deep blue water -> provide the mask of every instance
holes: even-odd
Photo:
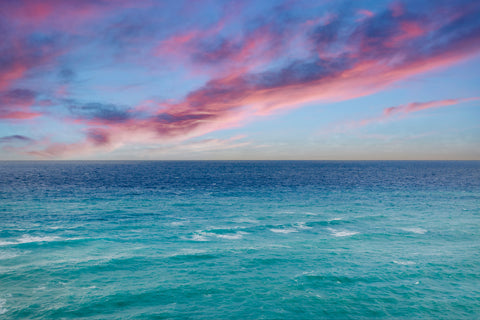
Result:
[[[480,162],[385,162],[245,161],[241,162],[0,162],[0,319],[480,319]]]

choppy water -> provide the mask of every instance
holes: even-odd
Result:
[[[480,162],[287,162],[2,162],[0,166],[0,318],[5,319],[462,319],[480,319]]]

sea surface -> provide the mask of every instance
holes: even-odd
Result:
[[[223,161],[174,162],[0,162],[0,319],[480,319],[480,162],[361,161],[357,162],[291,161]]]

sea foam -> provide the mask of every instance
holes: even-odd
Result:
[[[0,246],[14,245],[19,244],[29,243],[44,242],[58,241],[62,239],[61,238],[56,236],[36,236],[24,235],[21,237],[14,241],[0,241]]]
[[[175,222],[170,222],[169,225],[172,226],[182,226],[186,224],[188,222],[184,221],[173,221]]]
[[[0,251],[0,260],[2,260],[14,258],[18,256],[18,254],[14,252],[4,251]]]
[[[192,249],[184,248],[177,252],[166,255],[166,257],[186,256],[193,255],[204,254],[208,251],[199,249]]]
[[[234,219],[235,222],[240,223],[250,223],[255,224],[259,222],[258,220],[249,218],[242,217],[240,218]]]
[[[332,233],[333,236],[338,237],[343,237],[352,236],[358,234],[358,232],[353,231],[341,230],[337,230],[330,228],[327,229]]]
[[[243,235],[249,234],[247,232],[239,231],[235,233],[229,233],[223,234],[211,232],[200,231],[195,233],[190,237],[192,238],[185,238],[183,239],[197,241],[201,242],[210,241],[209,237],[210,238],[214,238],[232,240],[237,240],[243,238]]]
[[[218,238],[232,240],[240,239],[242,238],[244,234],[249,234],[241,231],[234,234],[216,234],[214,235]]]
[[[293,228],[286,228],[282,229],[276,228],[271,228],[273,229],[268,229],[271,231],[275,233],[281,233],[286,234],[291,233],[298,232],[298,230]]]
[[[298,222],[296,225],[297,228],[300,229],[304,230],[308,229],[312,229],[312,227],[308,226],[307,226],[305,222]]]
[[[3,314],[7,312],[7,309],[5,307],[6,303],[6,299],[1,299],[0,297],[0,314]]]
[[[57,241],[61,239],[60,237],[56,236],[42,236],[44,237],[38,236],[33,236],[25,235],[23,236],[17,240],[19,244],[20,243],[27,243],[42,242],[46,242]]]
[[[194,234],[193,234],[191,238],[187,240],[199,241],[200,242],[209,241],[206,237],[206,235],[202,233],[196,233]]]
[[[428,230],[418,227],[410,227],[406,228],[401,228],[401,230],[418,234],[424,234],[429,231]]]
[[[393,260],[393,263],[401,265],[414,265],[415,263],[416,262],[410,261],[401,261]]]

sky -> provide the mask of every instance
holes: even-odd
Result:
[[[480,0],[353,1],[320,0],[316,1],[227,1],[201,0],[189,1],[119,0],[0,1],[0,160],[297,160],[480,160]]]

